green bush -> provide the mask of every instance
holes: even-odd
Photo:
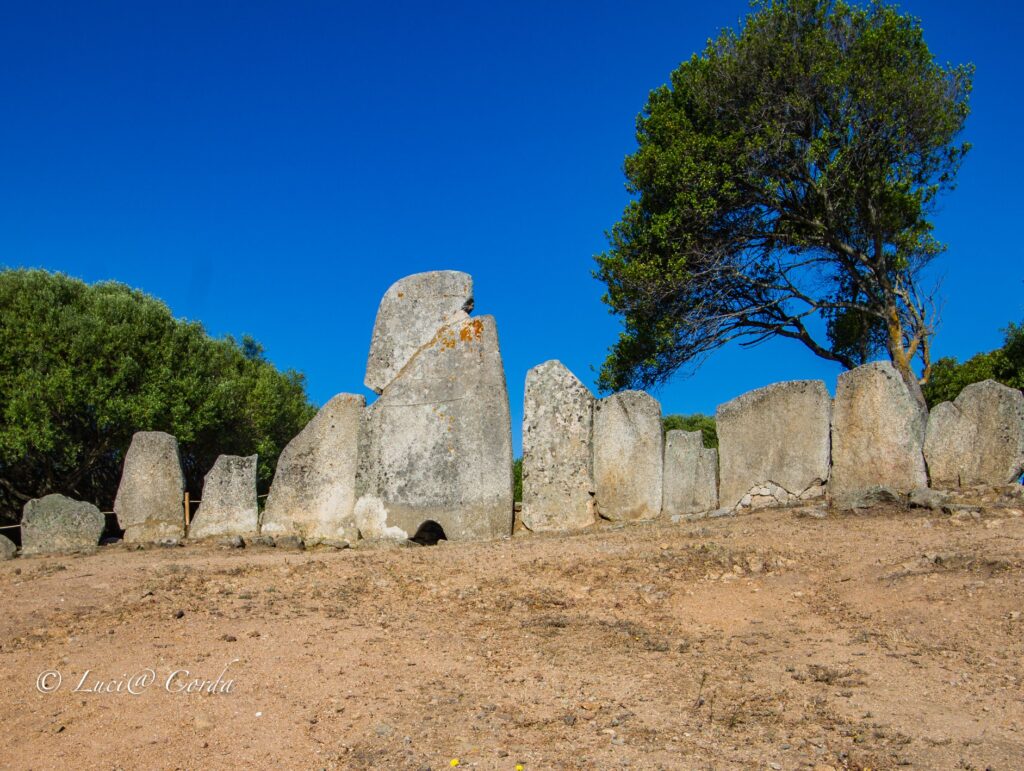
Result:
[[[663,417],[663,431],[666,432],[670,430],[701,431],[704,448],[718,448],[718,441],[715,418],[697,412],[696,414],[686,415],[674,414]]]

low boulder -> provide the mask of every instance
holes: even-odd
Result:
[[[59,553],[94,548],[98,545],[105,525],[105,517],[96,506],[90,503],[75,500],[59,494],[51,494],[39,499],[30,500],[24,505],[21,529],[23,554]]]

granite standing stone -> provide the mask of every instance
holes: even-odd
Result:
[[[200,505],[189,528],[189,537],[198,539],[216,536],[255,536],[258,530],[257,479],[257,455],[245,457],[220,455],[205,477]]]
[[[512,452],[509,404],[495,321],[490,315],[462,320],[440,329],[416,352],[366,412],[360,455],[359,496],[378,499],[359,506],[376,528],[393,534],[396,527],[411,537],[426,520],[438,523],[449,540],[499,537],[513,532]]]
[[[663,491],[662,513],[666,516],[683,516],[711,511],[718,508],[718,450],[703,447],[703,436],[701,431],[670,430],[666,433],[664,450]]]
[[[124,529],[124,541],[129,542],[143,542],[184,537],[184,516],[183,497],[185,486],[176,438],[164,432],[139,432],[134,435],[125,458],[122,476],[114,504],[114,510],[120,527]]]
[[[592,458],[593,417],[595,400],[589,390],[560,362],[552,360],[531,369],[526,378],[523,421],[522,504],[521,520],[528,529],[536,531],[577,529],[591,525],[597,520]]]
[[[321,540],[354,541],[358,538],[354,515],[356,474],[359,463],[359,433],[366,399],[362,396],[343,393],[333,397],[285,448],[280,455],[263,516],[260,531],[264,535],[298,535],[310,546]]]
[[[1024,469],[1024,393],[990,380],[966,386],[953,402],[945,402],[936,406],[929,416],[925,445],[925,454],[932,486],[940,488],[981,485],[1002,485],[1017,481]]]
[[[884,486],[903,493],[927,486],[923,447],[927,417],[927,410],[916,401],[892,364],[888,362],[873,362],[843,373],[839,376],[833,410],[832,441],[832,468],[829,483],[829,495],[841,506],[874,486]]]
[[[793,381],[777,383],[746,393],[720,406],[716,412],[716,428],[719,441],[720,483],[720,501],[723,508],[784,504],[800,498],[821,497],[829,474],[830,452],[831,398],[823,381]]]
[[[24,506],[21,528],[23,554],[57,553],[96,548],[99,542],[105,525],[105,517],[95,505],[69,498],[59,494],[52,494],[28,501]]]
[[[659,516],[662,504],[663,442],[660,404],[647,393],[640,391],[624,391],[598,401],[595,406],[594,429],[594,474],[599,515],[614,521],[652,519]]]
[[[471,275],[455,271],[435,271],[412,275],[398,281],[387,290],[379,306],[373,332],[364,383],[376,393],[381,393],[397,376],[414,355],[430,342],[442,327],[465,320],[473,306],[473,283]]]
[[[0,561],[11,559],[15,557],[17,550],[17,546],[7,537],[1,534],[0,535]]]

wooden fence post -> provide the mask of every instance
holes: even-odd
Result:
[[[190,523],[190,496],[187,490],[184,493],[184,502],[185,524],[187,528]]]

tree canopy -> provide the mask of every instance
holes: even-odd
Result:
[[[979,353],[962,363],[951,357],[943,357],[934,364],[932,376],[923,389],[929,408],[945,401],[953,401],[967,385],[989,379],[994,380],[1008,386],[1024,391],[1024,324],[1018,325],[1010,323],[1004,332],[1005,337],[1003,346],[992,351]]]
[[[864,8],[830,0],[761,0],[739,31],[727,30],[671,73],[670,83],[653,90],[637,122],[638,149],[624,161],[628,190],[634,197],[609,235],[610,249],[598,257],[596,276],[607,285],[605,301],[625,324],[600,373],[601,390],[653,386],[733,339],[749,346],[775,336],[796,339],[819,356],[852,368],[884,350],[917,395],[930,370],[930,342],[936,328],[932,296],[921,287],[921,270],[945,248],[934,238],[929,218],[938,194],[951,188],[968,145],[956,142],[968,114],[973,67],[938,65],[926,44],[918,20],[877,2]]]
[[[135,430],[162,430],[177,436],[190,492],[200,494],[203,477],[219,454],[259,454],[259,481],[264,490],[269,484],[280,451],[316,412],[306,398],[303,375],[293,371],[279,372],[265,357],[256,340],[212,339],[198,323],[174,319],[165,303],[116,282],[89,285],[68,276],[37,270],[0,270],[0,517],[17,520],[25,500],[56,492],[96,503],[108,511],[116,494],[123,458]]]
[[[714,417],[698,413],[687,415],[673,414],[663,417],[662,422],[664,433],[671,430],[696,431],[701,431],[702,437],[702,443],[705,448],[718,448],[718,442],[716,422]]]

